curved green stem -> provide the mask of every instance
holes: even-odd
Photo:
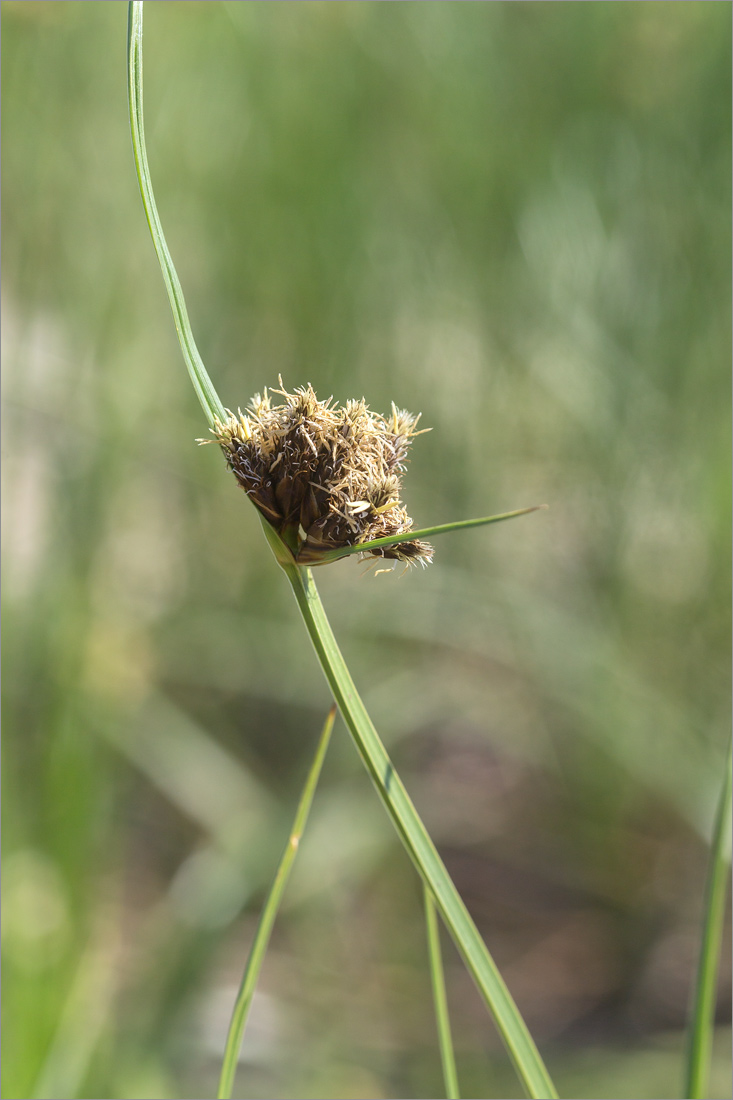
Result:
[[[132,0],[128,7],[128,93],[132,143],[138,180],[148,224],[165,283],[182,351],[195,391],[210,424],[217,418],[222,421],[227,417],[224,408],[209,377],[197,348],[188,317],[183,292],[165,238],[155,202],[145,144],[143,106],[143,61],[142,54],[143,0]]]
[[[707,1095],[714,1026],[715,1005],[720,951],[727,893],[726,889],[730,859],[731,802],[732,797],[731,746],[729,742],[723,786],[717,810],[706,887],[702,938],[687,1052],[684,1096],[692,1100],[700,1100]]]
[[[555,1098],[557,1093],[531,1036],[503,980],[390,759],[357,691],[328,621],[310,570],[298,566],[270,524],[263,520],[265,534],[290,583],[323,672],[364,764],[391,819],[422,880],[431,893],[449,931],[491,1013],[514,1066],[529,1095],[534,1098]]]

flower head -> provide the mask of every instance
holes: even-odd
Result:
[[[371,412],[364,401],[348,401],[344,407],[334,406],[331,398],[320,402],[310,385],[289,393],[282,387],[253,397],[244,413],[230,414],[224,422],[216,420],[212,431],[240,485],[270,524],[276,529],[299,563],[311,565],[334,559],[334,551],[410,531],[413,524],[399,497],[407,453],[419,418],[394,406],[388,418]],[[431,545],[408,537],[402,543],[364,550],[370,555],[426,565],[433,559]],[[275,393],[283,399],[281,404],[272,403]]]

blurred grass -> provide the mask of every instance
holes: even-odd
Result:
[[[550,512],[440,542],[434,567],[419,576],[362,578],[354,561],[323,569],[318,583],[358,685],[544,1053],[562,1095],[669,1096],[679,1084],[682,1037],[697,948],[706,852],[729,721],[730,6],[715,3],[271,4],[150,4],[146,13],[146,118],[156,193],[203,357],[225,402],[235,406],[282,374],[286,384],[418,410],[433,431],[415,444],[405,499],[418,526],[548,501]],[[238,972],[328,702],[287,592],[273,569],[256,521],[213,448],[194,447],[205,426],[184,372],[137,192],[125,112],[125,4],[2,3],[4,552],[4,1096],[212,1096]],[[242,1096],[440,1095],[441,1083],[422,937],[420,892],[345,738],[335,740],[243,1047]],[[457,959],[445,960],[463,1095],[513,1095],[504,1057]],[[725,1096],[730,1066],[728,981],[721,986],[714,1096]]]

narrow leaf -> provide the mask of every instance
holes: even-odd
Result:
[[[547,508],[546,504],[529,507],[487,517],[458,521],[426,528],[404,532],[400,534],[385,537],[324,553],[318,564],[323,564],[353,554],[396,545],[402,542],[425,538],[465,528],[477,527],[499,522]]]
[[[705,895],[702,938],[687,1050],[684,1096],[692,1100],[700,1100],[708,1095],[708,1084],[714,1028],[715,1005],[721,942],[727,894],[726,888],[730,861],[731,804],[732,790],[731,767],[731,747],[729,743],[724,780],[715,822]]]
[[[289,838],[259,920],[234,1007],[226,1043],[217,1097],[221,1100],[227,1100],[231,1096],[238,1057],[255,988],[279,906],[307,819],[329,742],[335,718],[336,710],[335,704],[331,709],[325,722],[301,796]]]

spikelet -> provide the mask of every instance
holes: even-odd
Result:
[[[223,422],[216,419],[212,432],[223,451],[228,465],[251,500],[289,546],[300,564],[315,565],[333,559],[333,551],[381,538],[404,533],[406,540],[392,546],[367,550],[365,555],[427,565],[432,559],[432,546],[409,538],[412,522],[399,498],[408,449],[416,434],[419,417],[393,406],[388,418],[371,412],[363,400],[349,400],[344,407],[333,406],[332,398],[320,402],[310,385],[287,393],[280,378],[280,388],[255,395],[244,412],[229,413]],[[283,399],[281,404],[273,404],[273,394]]]

